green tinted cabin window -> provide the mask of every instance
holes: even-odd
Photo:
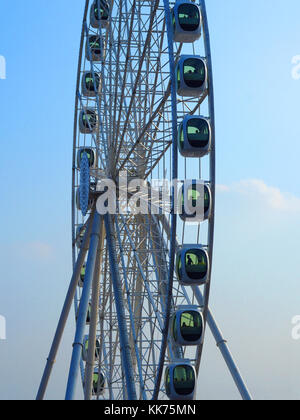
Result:
[[[173,326],[173,335],[175,342],[177,341],[178,337],[177,321],[176,315],[175,317],[174,315]]]
[[[191,366],[187,366],[181,365],[183,366],[177,366],[174,370],[173,378],[174,382],[174,387],[177,394],[180,395],[185,396],[183,395],[188,395],[194,392],[195,386],[195,374],[193,369]]]
[[[176,27],[176,20],[174,10],[172,13],[172,20],[173,28],[175,31]]]
[[[80,155],[80,162],[83,157],[84,153],[86,153],[89,161],[89,166],[93,166],[94,164],[94,153],[92,149],[82,149]]]
[[[104,20],[108,20],[109,14],[109,7],[107,1],[101,0],[100,1],[100,12],[99,14],[98,5],[98,0],[96,0],[94,4],[94,14],[97,21]]]
[[[93,54],[98,55],[102,54],[101,53],[100,45],[100,41],[99,37],[95,36],[91,36],[89,39],[89,44]]]
[[[100,351],[100,344],[99,340],[96,341],[95,350],[95,358],[97,359],[99,357]],[[89,344],[89,340],[86,340],[85,345],[85,349],[86,353],[88,352]]]
[[[180,253],[177,257],[177,274],[179,279],[183,278],[182,277],[182,264],[181,257]]]
[[[181,27],[184,31],[195,31],[199,28],[200,22],[200,15],[199,10],[195,5],[191,4],[183,4],[178,7],[178,17],[179,23]]]
[[[192,147],[199,148],[203,148],[207,146],[209,142],[210,134],[209,126],[206,120],[197,118],[198,119],[192,118],[194,119],[190,119],[187,123],[187,137],[189,142]]]
[[[100,354],[100,343],[98,339],[96,342],[95,355],[96,360],[99,356]]]
[[[209,191],[207,187],[208,186],[205,186],[204,191],[204,213],[207,213],[209,211],[210,205],[210,196]]]
[[[200,191],[197,190],[197,187],[198,186],[194,185],[188,189],[188,199],[189,203],[191,200],[192,204],[192,207],[196,209],[196,208],[200,207],[200,205],[198,201],[202,199],[202,195],[201,195]],[[210,196],[209,191],[206,185],[204,187],[204,214],[205,214],[209,211],[210,205]],[[182,214],[185,214],[185,197],[184,190],[183,188],[182,201]],[[191,218],[194,215],[190,215]],[[195,217],[196,215],[196,210],[195,212]]]
[[[202,318],[199,312],[193,311],[188,311],[183,313],[182,313],[180,321],[181,332],[182,338],[186,341],[190,342],[194,342],[200,339],[202,334],[203,325],[202,324]]]
[[[99,375],[94,373],[93,378],[93,393],[96,395],[98,392],[98,385]]]
[[[99,89],[100,79],[99,75],[96,72],[95,75],[95,82],[96,82],[94,85],[94,79],[92,73],[87,73],[85,76],[85,82],[87,90],[91,92],[95,92],[95,84],[96,84],[96,87],[97,93]]]
[[[192,58],[185,60],[183,67],[183,74],[185,83],[188,87],[193,88],[200,88],[204,85],[206,78],[206,68],[204,62],[200,59],[195,58]]]
[[[181,124],[179,130],[179,145],[181,150],[185,149],[184,148],[184,135],[183,124]]]
[[[85,228],[82,226],[81,228],[77,230],[77,236],[76,240],[81,243],[82,243],[85,233]]]
[[[196,207],[197,205],[197,200],[201,198],[201,194],[200,193],[196,188],[197,187],[193,187],[188,190],[188,198],[189,202],[191,199],[193,207]]]
[[[177,84],[179,90],[181,83],[181,75],[180,68],[178,65],[177,76]]]
[[[200,280],[205,278],[207,274],[208,266],[207,254],[202,250],[200,249],[196,249],[194,250],[189,250],[185,255],[185,266],[188,277],[194,280]]]
[[[88,309],[86,322],[89,323],[90,323],[91,317],[91,304],[89,304],[89,308]]]
[[[201,196],[200,192],[198,190],[197,192],[196,186],[192,186],[194,187],[190,187],[188,191],[188,202],[192,201],[192,205],[195,209],[196,208],[198,204],[198,200]],[[185,214],[185,195],[184,190],[183,188],[182,201],[182,213]]]
[[[170,369],[168,368],[166,369],[165,380],[165,386],[167,395],[170,396],[171,392],[171,384]]]
[[[84,281],[86,269],[86,266],[84,265],[81,270],[81,274],[80,274],[82,282]]]
[[[83,123],[85,127],[85,128],[89,129],[91,126],[91,129],[94,129],[96,125],[97,120],[96,115],[96,113],[92,111],[87,110],[87,111],[83,113]]]
[[[96,371],[93,376],[93,391],[95,395],[102,392],[104,388],[105,384],[105,379],[103,375],[104,374],[100,374],[100,376]]]

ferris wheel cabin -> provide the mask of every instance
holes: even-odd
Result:
[[[79,148],[77,154],[77,167],[80,168],[81,159],[83,158],[84,153],[86,153],[88,158],[90,168],[94,169],[97,167],[96,162],[96,156],[95,151],[93,148],[89,148],[81,147],[83,148]]]
[[[173,38],[175,42],[188,43],[193,43],[201,37],[201,14],[200,7],[194,3],[187,1],[183,1],[181,0],[176,3],[172,12],[173,26]]]
[[[102,0],[95,0],[91,7],[90,12],[90,22],[92,27],[95,28],[99,28],[101,24],[102,29],[103,28],[107,28],[107,27],[109,23],[109,18],[110,10],[108,1]],[[100,12],[98,6],[98,5],[100,5]]]
[[[211,143],[211,130],[209,121],[205,118],[198,116],[186,116],[182,122],[179,127],[178,135],[178,139],[179,149],[182,156],[187,157],[196,158],[200,158],[208,154],[210,149]]]
[[[171,400],[193,400],[195,395],[196,389],[196,371],[192,366],[189,361],[180,361],[182,362],[171,364],[166,368],[165,377],[165,387],[167,396]]]
[[[185,97],[200,97],[203,93],[206,88],[207,84],[207,67],[205,61],[201,57],[191,56],[182,56],[179,60],[177,67],[177,91],[178,95]]]
[[[82,95],[86,97],[95,97],[99,90],[100,84],[100,74],[95,72],[93,77],[93,72],[85,72],[82,77]]]
[[[85,276],[86,270],[86,263],[84,263],[81,269],[79,281],[78,287],[83,288]]]
[[[191,181],[186,181],[182,187],[180,192],[181,208],[180,218],[185,222],[202,222],[209,219],[211,211],[211,203],[212,201],[210,187],[201,181],[193,180]]]
[[[76,192],[76,206],[77,210],[81,211],[80,198],[80,189],[78,188]],[[89,200],[88,206],[88,210],[90,210],[91,209],[94,202],[93,198],[90,197]]]
[[[103,395],[105,388],[105,379],[103,374],[98,372],[98,370],[95,370],[93,375],[92,392],[93,396],[96,396]]]
[[[79,250],[81,248],[84,237],[86,230],[85,226],[83,225],[78,225],[77,229],[76,230],[76,245]]]
[[[81,110],[79,117],[79,128],[81,133],[84,134],[91,134],[95,133],[97,126],[98,119],[97,114],[93,109],[86,109],[88,108]]]
[[[91,35],[87,37],[86,48],[86,58],[88,61],[99,62],[101,61],[101,50],[100,37],[95,35]]]
[[[207,251],[200,245],[185,245],[177,254],[177,262],[176,267],[178,279],[180,283],[185,286],[199,286],[204,285],[207,281],[208,274],[209,270],[209,259]]]
[[[90,337],[86,336],[83,343],[82,354],[82,360],[85,362],[87,362],[88,358],[89,338]],[[95,353],[95,360],[97,360],[99,359],[100,351],[100,342],[97,338],[96,340]]]
[[[88,308],[87,316],[86,321],[86,325],[90,325],[91,317],[91,310],[92,308],[91,303],[90,301]],[[79,307],[76,315],[76,321],[77,323],[79,313]]]
[[[204,325],[203,316],[201,312],[198,307],[192,306],[185,307],[179,307],[173,315],[171,322],[171,334],[174,341],[177,345],[182,346],[197,346],[201,344],[203,336]]]

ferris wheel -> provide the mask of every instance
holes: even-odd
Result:
[[[72,301],[75,307],[76,331],[65,399],[74,399],[77,379],[80,373],[85,399],[126,400],[190,400],[198,398],[197,386],[207,323],[211,327],[228,366],[235,366],[231,356],[209,310],[213,252],[215,200],[215,132],[213,78],[207,15],[204,1],[132,0],[86,0],[79,56],[74,125],[72,201],[73,276],[37,398],[43,399]],[[115,212],[100,213],[98,205],[106,194],[109,183],[115,185]],[[244,398],[249,400],[250,396],[237,370],[232,374]],[[169,198],[167,206],[161,196]],[[194,208],[202,208],[200,215]],[[176,204],[180,211],[178,215],[175,210]]]

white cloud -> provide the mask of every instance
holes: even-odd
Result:
[[[281,211],[293,213],[297,213],[300,212],[300,198],[291,194],[283,192],[278,188],[267,185],[264,181],[256,179],[249,179],[240,181],[229,186],[219,185],[216,190],[221,193],[226,193],[230,192],[237,193],[241,194],[255,200],[259,204],[267,207],[270,209],[277,211]]]
[[[230,187],[228,186],[219,184],[219,185],[216,186],[216,191],[219,192],[228,192],[230,191]]]
[[[48,244],[40,241],[31,241],[33,242],[23,243],[19,244],[19,251],[22,257],[26,259],[32,260],[36,260],[44,262],[50,261],[53,257],[54,255],[54,251],[51,245]]]

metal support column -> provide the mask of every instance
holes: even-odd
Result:
[[[96,258],[99,241],[99,236],[101,216],[96,212],[94,217],[87,264],[83,290],[79,307],[79,311],[76,329],[75,340],[74,340],[72,357],[70,369],[66,394],[66,400],[72,400],[75,394],[76,382],[78,374],[84,335],[84,329],[86,325],[86,320],[90,296],[90,292],[95,270]]]
[[[122,356],[122,362],[126,381],[128,400],[136,400],[137,396],[135,386],[134,375],[132,367],[131,352],[128,335],[123,296],[122,286],[118,267],[115,242],[113,226],[111,220],[111,216],[107,214],[104,216],[107,244],[109,252],[109,258],[112,282],[113,282],[114,295],[119,327],[121,352]]]

